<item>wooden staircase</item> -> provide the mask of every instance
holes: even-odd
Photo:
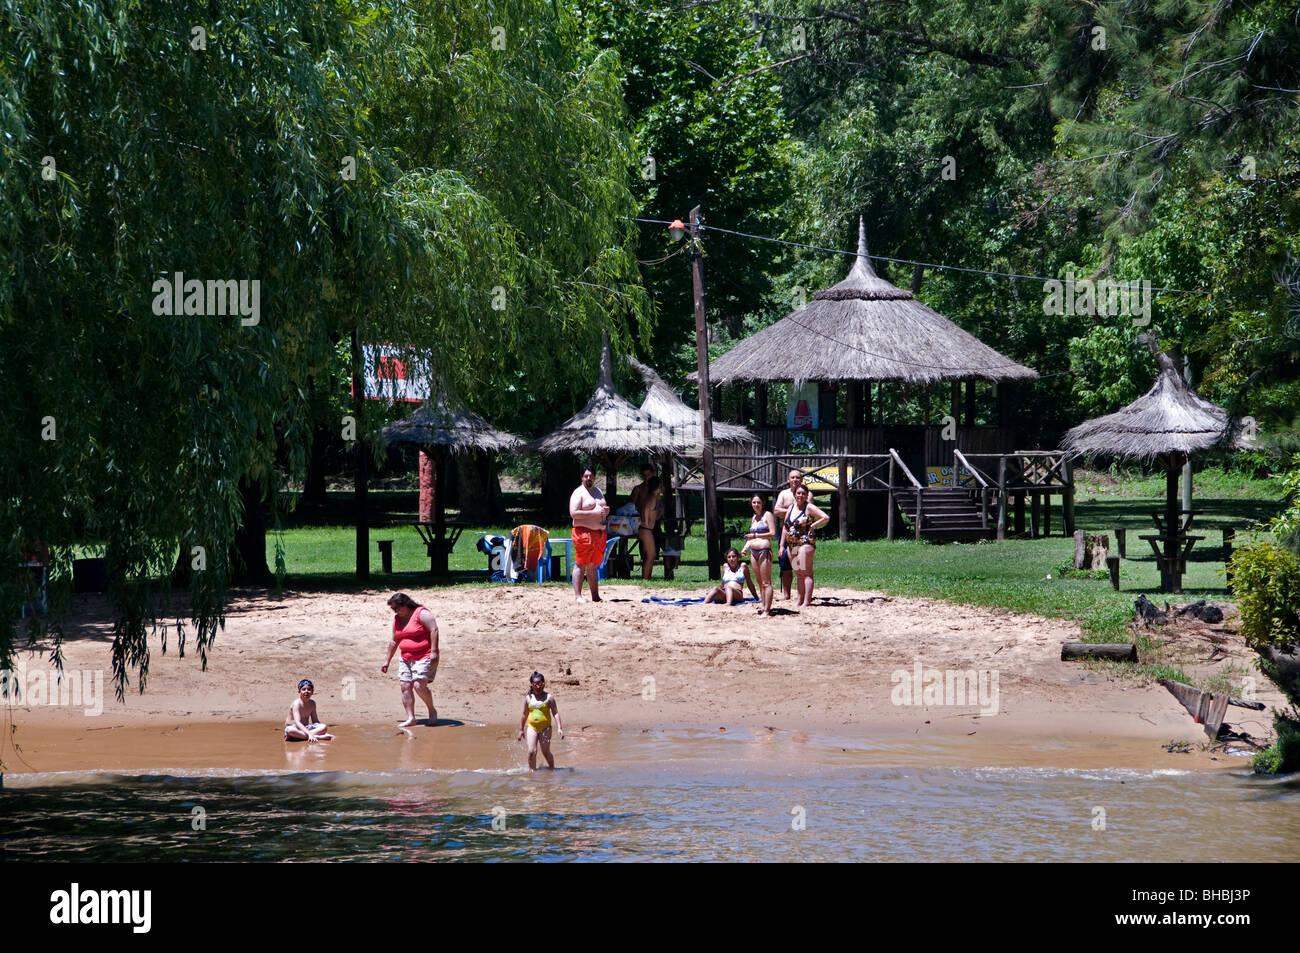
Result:
[[[927,487],[921,490],[921,537],[934,542],[968,541],[997,538],[996,512],[990,507],[989,519],[986,526],[979,494],[965,488],[939,487]],[[894,491],[899,510],[914,531],[917,518],[917,490]]]

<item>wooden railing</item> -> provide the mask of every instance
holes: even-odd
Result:
[[[724,453],[714,455],[715,484],[719,493],[776,493],[786,486],[788,471],[799,470],[815,494],[827,492],[817,484],[826,484],[837,497],[840,540],[847,540],[848,493],[853,492],[881,492],[887,495],[887,536],[894,539],[896,500],[899,494],[915,494],[916,501],[914,535],[919,541],[924,514],[924,484],[913,474],[896,449],[888,448],[884,454],[824,454]],[[1066,534],[1073,534],[1073,488],[1070,455],[1061,451],[1020,451],[1008,453],[968,453],[953,449],[954,487],[960,487],[963,468],[976,484],[968,490],[979,495],[982,527],[989,528],[991,505],[997,508],[997,539],[1006,537],[1008,501],[1011,496],[1032,496],[1034,509],[1033,530],[1036,534],[1040,497],[1062,494]],[[676,457],[675,486],[703,483],[702,460]]]

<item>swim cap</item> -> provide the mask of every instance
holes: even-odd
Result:
[[[297,688],[300,692],[304,686],[311,687],[314,691],[314,684],[308,679],[302,679],[298,684]]]

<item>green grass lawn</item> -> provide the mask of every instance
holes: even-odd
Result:
[[[1114,591],[1107,580],[1060,576],[1073,557],[1073,539],[1060,537],[939,545],[901,541],[820,542],[815,567],[818,586],[879,590],[895,595],[922,596],[1077,620],[1090,641],[1128,641],[1134,599],[1144,592],[1160,603],[1158,569],[1149,545],[1136,537],[1153,529],[1149,513],[1162,507],[1164,484],[1159,477],[1119,483],[1089,474],[1079,481],[1076,505],[1076,528],[1108,533],[1114,525],[1128,528],[1127,558],[1121,565],[1121,590]],[[371,491],[371,580],[369,585],[424,590],[444,585],[486,582],[486,557],[474,548],[480,534],[527,522],[538,522],[535,494],[505,494],[509,517],[499,526],[466,529],[450,559],[451,578],[431,580],[424,548],[410,524],[417,504],[415,491]],[[1276,483],[1209,471],[1197,477],[1197,529],[1207,536],[1192,553],[1182,595],[1169,601],[1227,600],[1220,532],[1225,525],[1237,528],[1242,543],[1249,523],[1271,517],[1280,507]],[[346,590],[360,587],[353,574],[355,544],[350,519],[351,495],[333,492],[324,506],[299,508],[283,531],[288,587],[299,590]],[[658,570],[651,586],[702,590],[708,586],[705,541],[698,533],[686,539],[682,562],[672,583],[665,582]],[[395,574],[382,576],[375,540],[393,539]],[[568,525],[548,527],[556,537],[569,535]],[[1052,522],[1058,533],[1061,523],[1058,511]],[[274,559],[273,540],[268,547],[268,559]]]

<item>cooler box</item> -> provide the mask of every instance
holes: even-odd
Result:
[[[607,532],[612,535],[625,536],[635,536],[639,528],[639,518],[634,515],[615,515],[610,517],[607,522]]]

